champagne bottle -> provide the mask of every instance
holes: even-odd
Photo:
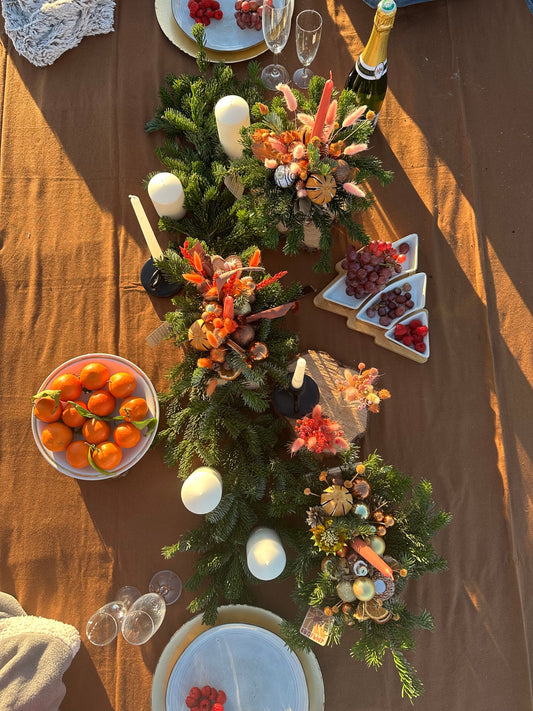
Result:
[[[387,90],[387,47],[389,35],[394,23],[396,8],[395,0],[380,0],[375,13],[373,29],[370,38],[349,75],[346,82],[345,87],[352,90],[356,94],[358,106],[366,105],[370,113],[368,117],[375,127]]]

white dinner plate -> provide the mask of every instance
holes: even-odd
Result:
[[[219,0],[223,16],[221,20],[211,19],[211,23],[205,29],[205,42],[208,49],[219,51],[234,51],[252,48],[262,43],[264,39],[262,30],[256,30],[252,28],[240,29],[237,24],[234,16],[235,10],[235,0]],[[195,23],[194,19],[190,17],[190,11],[188,5],[188,0],[172,0],[171,4],[173,16],[181,30],[186,33],[189,37],[193,38],[191,30]]]
[[[208,627],[202,624],[202,615],[198,615],[180,627],[167,644],[157,664],[152,685],[152,711],[187,711],[184,701],[192,686],[208,685],[224,691],[227,695],[224,711],[285,711],[290,703],[298,703],[291,711],[324,711],[324,687],[319,665],[314,654],[301,651],[291,652],[278,635],[282,619],[270,611],[246,605],[228,605],[219,608],[215,627]],[[255,696],[252,704],[245,698],[246,688]],[[256,693],[252,688],[253,684],[245,680],[249,676],[258,685]],[[199,661],[189,673],[189,668],[197,653]],[[266,688],[268,698],[260,698],[258,691]],[[205,663],[206,679],[197,676]],[[292,689],[288,695],[282,687],[287,684],[287,678]],[[218,656],[213,655],[216,647],[222,650]],[[233,644],[224,651],[225,642]],[[278,663],[282,668],[280,673]]]
[[[185,701],[190,689],[195,686],[201,688],[207,685],[225,692],[227,700],[224,706],[225,711],[309,711],[309,702],[305,676],[298,657],[286,647],[282,639],[274,633],[254,625],[235,623],[217,626],[206,631],[191,643],[177,661],[170,675],[166,695],[167,711],[188,711]]]
[[[49,389],[54,379],[64,373],[73,373],[79,375],[83,367],[89,363],[97,361],[105,365],[109,370],[111,375],[118,372],[128,372],[134,375],[136,382],[136,388],[132,396],[142,397],[146,400],[149,409],[145,419],[156,417],[159,421],[159,404],[156,392],[151,382],[144,372],[137,366],[129,361],[116,355],[99,353],[81,355],[74,358],[57,367],[43,382],[37,392]],[[156,434],[157,426],[147,435],[143,429],[141,439],[135,447],[128,449],[123,449],[123,455],[120,465],[107,475],[101,474],[89,466],[83,469],[77,469],[69,465],[64,451],[60,452],[53,452],[44,447],[41,440],[42,431],[47,424],[37,419],[32,412],[32,432],[39,451],[48,462],[59,471],[71,477],[82,480],[104,480],[117,477],[123,474],[139,461],[149,448]],[[80,399],[87,402],[89,395],[82,392]],[[117,415],[121,401],[117,399],[117,405],[115,411],[112,415]],[[81,435],[74,434],[74,439],[82,439]]]

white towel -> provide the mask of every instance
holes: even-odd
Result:
[[[0,710],[5,711],[57,711],[66,691],[62,678],[80,647],[80,635],[73,626],[54,620],[28,615],[12,596],[0,592]]]
[[[17,52],[36,66],[46,66],[51,64],[66,51],[78,45],[85,36],[108,33],[113,30],[115,0],[52,0],[48,1],[38,0],[2,0],[2,11],[5,21],[5,29]]]

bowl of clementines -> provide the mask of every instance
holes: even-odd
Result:
[[[74,478],[85,480],[100,480],[122,476],[143,457],[155,437],[159,415],[159,405],[156,391],[146,374],[135,364],[116,355],[97,353],[78,356],[62,364],[47,377],[33,398],[32,413],[32,430],[37,447],[45,459],[59,471]]]

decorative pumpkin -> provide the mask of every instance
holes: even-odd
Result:
[[[321,495],[321,506],[329,516],[340,516],[345,515],[352,509],[353,503],[353,498],[351,494],[344,486],[333,485],[324,490],[324,491]]]
[[[337,189],[337,185],[334,178],[330,173],[326,176],[319,174],[311,174],[307,180],[306,187],[309,199],[315,204],[320,205],[324,205],[330,202],[336,194]]]

